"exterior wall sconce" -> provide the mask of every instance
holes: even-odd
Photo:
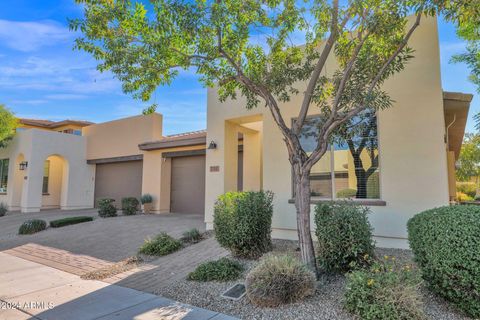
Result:
[[[28,162],[26,161],[22,161],[19,165],[19,170],[23,171],[28,168]]]
[[[208,150],[213,150],[217,149],[217,144],[212,140],[209,145],[208,148]]]

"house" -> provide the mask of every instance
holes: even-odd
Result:
[[[143,115],[96,124],[64,121],[59,123],[23,121],[23,127],[5,149],[0,149],[0,202],[5,202],[11,209],[31,212],[49,208],[93,208],[96,199],[107,197],[115,199],[118,207],[122,197],[150,194],[154,197],[154,213],[196,214],[204,217],[208,229],[213,228],[213,207],[218,196],[228,191],[269,189],[274,192],[273,238],[296,239],[296,218],[291,170],[282,136],[267,108],[246,109],[244,99],[220,102],[215,88],[208,90],[207,130],[163,136],[163,117],[159,114]],[[449,204],[455,197],[455,164],[460,151],[472,95],[444,91],[441,86],[439,47],[436,18],[424,19],[409,43],[415,50],[415,57],[403,72],[392,77],[383,85],[395,102],[392,108],[374,113],[364,113],[355,119],[361,129],[341,135],[311,171],[312,207],[318,202],[349,198],[372,209],[370,218],[378,245],[388,247],[407,247],[406,222],[415,214],[426,209]],[[300,141],[308,152],[315,140],[314,129],[318,118],[313,107]],[[280,106],[284,119],[295,121],[302,95]],[[335,61],[328,61],[324,72],[334,71]],[[299,84],[300,93],[305,84]]]

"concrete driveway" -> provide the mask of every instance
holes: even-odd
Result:
[[[203,220],[203,216],[183,214],[161,214],[126,216],[121,216],[110,218],[99,218],[96,210],[76,210],[68,211],[56,210],[37,213],[12,213],[0,218],[0,251],[13,248],[28,243],[33,243],[69,251],[77,254],[86,255],[113,262],[119,261],[135,254],[146,238],[154,236],[161,232],[165,232],[176,238],[181,237],[182,233],[192,228],[196,228],[202,231],[206,230]],[[33,235],[18,235],[18,228],[25,221],[29,219],[42,219],[47,221],[72,216],[85,216],[83,215],[96,217],[94,221],[58,228],[51,228]]]

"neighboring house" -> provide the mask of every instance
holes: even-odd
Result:
[[[296,219],[291,171],[286,148],[280,132],[267,109],[263,107],[247,110],[243,99],[220,103],[215,88],[208,92],[207,130],[168,136],[162,134],[163,120],[160,114],[143,115],[97,124],[67,121],[58,122],[23,120],[23,127],[5,149],[0,149],[0,202],[6,202],[11,209],[28,212],[57,207],[65,209],[93,207],[97,198],[114,198],[118,207],[122,198],[149,193],[154,197],[154,212],[190,213],[204,216],[208,229],[213,228],[213,206],[218,196],[228,191],[269,189],[275,193],[272,230],[275,238],[296,239]],[[455,197],[455,163],[459,155],[472,95],[442,91],[436,18],[424,19],[409,43],[415,50],[415,57],[403,72],[392,77],[384,86],[395,102],[392,108],[375,113],[365,113],[355,119],[360,129],[351,131],[347,128],[335,140],[327,154],[313,167],[311,176],[312,216],[314,203],[348,198],[370,207],[372,212],[370,217],[379,246],[407,247],[406,221],[421,210],[449,204]],[[313,109],[300,140],[308,153],[315,141],[315,125],[318,120]],[[302,96],[280,106],[283,117],[294,122]],[[332,72],[336,63],[328,60],[324,73]]]

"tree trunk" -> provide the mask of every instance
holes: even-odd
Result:
[[[367,198],[367,180],[368,178],[364,169],[363,168],[363,164],[359,154],[357,153],[352,153],[352,155],[354,159],[355,173],[357,182],[357,189],[356,198],[359,199],[363,199]]]
[[[313,242],[311,234],[310,219],[310,191],[309,170],[304,169],[299,165],[294,165],[294,170],[295,204],[296,209],[297,227],[300,248],[302,261],[311,270],[317,275],[317,269]]]

